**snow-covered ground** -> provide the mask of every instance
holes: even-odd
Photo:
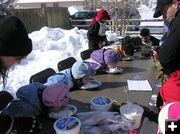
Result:
[[[70,30],[66,30],[59,28],[54,28],[44,27],[39,30],[40,31],[35,31],[29,34],[29,36],[32,40],[33,44],[33,51],[23,60],[22,61],[20,65],[16,65],[12,70],[10,70],[7,84],[4,90],[8,90],[13,93],[20,87],[29,83],[30,76],[38,72],[50,67],[54,69],[56,71],[58,71],[57,67],[57,63],[62,60],[68,57],[72,56],[76,58],[77,60],[81,60],[80,56],[80,52],[84,50],[88,49],[88,44],[87,35],[86,37],[87,30],[79,30],[76,28]],[[149,8],[142,5],[139,10],[143,19],[152,17],[153,11]],[[111,32],[107,32],[107,36],[109,40],[117,40],[117,36],[113,33],[113,35]],[[71,9],[72,13],[76,10]],[[162,25],[157,23],[156,25]]]

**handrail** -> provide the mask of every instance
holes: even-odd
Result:
[[[111,19],[109,27],[110,28],[112,32],[114,32],[118,35],[123,36],[127,34],[131,35],[135,35],[140,34],[140,31],[139,30],[145,27],[148,28],[154,29],[158,29],[160,30],[155,30],[151,31],[151,34],[157,34],[162,35],[163,33],[163,19],[123,19],[125,20],[121,19],[117,19],[113,18],[114,19]],[[152,24],[153,22],[157,23],[158,22],[162,23],[162,25],[157,25],[153,26]],[[142,26],[141,24],[140,26],[141,22],[145,23]],[[146,22],[150,22],[150,24],[146,24]]]

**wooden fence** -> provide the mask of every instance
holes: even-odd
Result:
[[[45,7],[47,8],[33,9],[12,9],[9,11],[10,15],[16,16],[20,18],[24,23],[27,29],[28,33],[39,30],[44,26],[53,27],[59,27],[65,29],[70,29],[69,13],[67,8],[65,7]]]

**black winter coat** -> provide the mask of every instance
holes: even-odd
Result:
[[[162,66],[168,74],[175,72],[174,71],[180,70],[180,25],[179,27],[180,21],[180,10],[178,10],[176,14],[175,18],[171,23],[169,27],[169,32],[164,43],[165,44],[162,44],[159,50],[159,60]]]
[[[99,22],[97,21],[96,20],[93,24],[88,27],[87,37],[89,41],[89,49],[91,50],[95,50],[100,49],[99,44],[99,43],[104,41],[106,44],[107,40],[105,33],[107,29],[107,27],[101,27]],[[100,34],[102,35],[99,35]]]

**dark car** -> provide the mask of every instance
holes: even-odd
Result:
[[[77,27],[81,29],[84,28],[82,29],[87,29],[89,23],[97,14],[97,12],[95,11],[81,11],[77,12],[74,14],[70,16],[70,20],[72,28],[73,27]]]

